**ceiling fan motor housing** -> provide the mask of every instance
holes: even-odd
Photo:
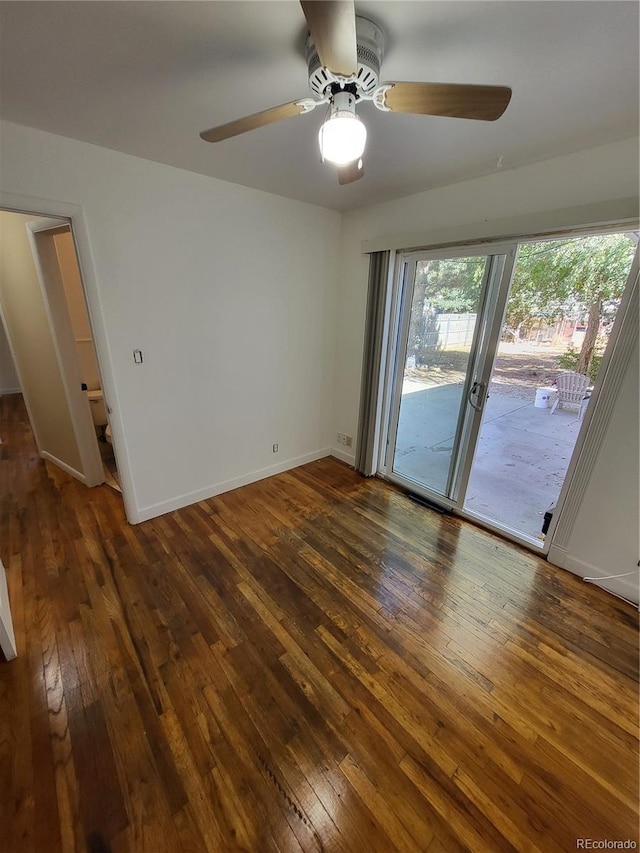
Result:
[[[358,64],[356,77],[347,78],[336,75],[321,65],[319,57],[310,35],[307,39],[305,49],[309,75],[309,86],[314,95],[320,99],[324,97],[327,89],[334,83],[351,83],[355,85],[358,92],[369,96],[378,86],[380,70],[383,56],[384,44],[383,34],[379,27],[367,19],[356,16],[357,60]]]

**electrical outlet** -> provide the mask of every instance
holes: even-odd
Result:
[[[279,447],[278,443],[274,443],[272,446],[272,451],[273,453],[277,453],[279,451]]]
[[[346,443],[346,434],[340,432],[338,433],[337,434],[337,443],[343,445],[347,444]]]

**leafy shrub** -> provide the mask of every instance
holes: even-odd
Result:
[[[569,344],[567,350],[556,358],[556,361],[559,367],[563,370],[575,371],[577,367],[579,358],[579,352],[573,344]]]
[[[557,365],[563,370],[576,371],[578,366],[580,353],[573,344],[569,344],[567,350],[556,358]],[[593,352],[587,373],[592,382],[595,381],[604,353],[604,346],[597,345]]]

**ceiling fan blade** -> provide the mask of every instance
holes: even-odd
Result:
[[[363,177],[364,171],[362,159],[361,158],[344,165],[338,166],[338,180],[340,185],[343,185],[351,183]]]
[[[310,33],[322,65],[326,67],[335,74],[347,77],[357,74],[357,50],[355,9],[353,0],[300,0]]]
[[[218,142],[229,138],[267,125],[281,120],[296,116],[308,111],[300,102],[292,102],[271,108],[201,132],[199,137],[208,142]]]
[[[510,88],[501,86],[406,82],[384,83],[392,87],[384,95],[384,104],[393,112],[452,117],[490,121],[498,119],[504,112],[510,101],[512,92]]]

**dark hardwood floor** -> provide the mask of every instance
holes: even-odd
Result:
[[[638,621],[635,609],[526,552],[459,520],[428,511],[378,480],[364,480],[336,460],[326,459],[133,527],[125,523],[120,495],[106,486],[88,490],[38,457],[20,396],[0,398],[0,555],[7,568],[19,657],[0,664],[0,851],[72,851],[393,851],[538,851],[546,853],[575,850],[577,838],[638,841]]]

